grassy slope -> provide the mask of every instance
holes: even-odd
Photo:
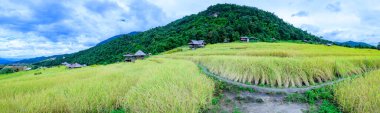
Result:
[[[0,96],[0,112],[109,112],[114,109],[118,109],[123,108],[128,111],[135,112],[197,112],[209,102],[212,96],[213,86],[213,82],[200,74],[198,68],[192,63],[188,61],[150,58],[150,59],[127,64],[123,63],[119,63],[105,66],[88,67],[79,69],[68,70],[62,67],[51,68],[43,70],[36,70],[23,72],[0,76],[0,85],[1,89]],[[38,72],[43,72],[39,75],[33,75]]]
[[[167,53],[173,53],[165,55],[166,57],[190,59],[206,66],[213,72],[222,76],[242,83],[267,85],[281,87],[289,87],[314,85],[314,84],[332,80],[341,77],[345,77],[359,74],[380,68],[380,52],[372,49],[358,49],[335,46],[314,45],[308,44],[284,43],[230,43],[228,44],[220,44],[210,45],[204,48],[194,51],[178,48],[168,52]],[[174,53],[176,51],[183,51]]]

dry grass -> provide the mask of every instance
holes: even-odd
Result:
[[[139,61],[135,63],[121,63],[104,66],[88,67],[80,69],[67,70],[62,67],[42,70],[38,70],[23,72],[0,76],[0,112],[60,112],[110,112],[115,109],[124,108],[130,112],[197,112],[203,107],[210,103],[213,90],[213,82],[201,74],[195,64],[188,61],[180,60],[154,59]],[[35,72],[42,72],[42,75],[34,75]]]
[[[380,111],[380,70],[372,72],[371,72],[367,74],[362,77],[356,78],[352,80],[346,81],[337,85],[334,92],[335,92],[335,97],[338,103],[342,108],[345,112],[358,113],[379,113]]]

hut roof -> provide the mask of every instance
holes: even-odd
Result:
[[[204,40],[191,40],[191,42],[189,44],[201,45],[204,44]]]
[[[139,50],[135,53],[135,56],[145,56],[146,55],[143,51]]]
[[[83,67],[83,66],[77,63],[73,64],[67,64],[66,66],[70,68],[76,68]]]
[[[135,56],[133,54],[129,53],[125,55],[122,56],[130,57]]]

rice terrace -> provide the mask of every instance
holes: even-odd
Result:
[[[9,21],[7,25],[0,23],[0,38],[0,57],[10,57],[6,59],[0,58],[0,113],[142,113],[380,113],[380,45],[374,46],[376,33],[370,38],[363,37],[364,42],[347,41],[338,43],[337,38],[350,39],[338,33],[331,35],[317,33],[305,28],[306,24],[299,26],[296,22],[309,22],[298,18],[312,18],[314,13],[302,11],[284,18],[283,12],[269,12],[258,8],[266,8],[267,1],[254,1],[255,5],[238,1],[227,3],[213,0],[202,12],[193,12],[176,20],[166,18],[162,16],[178,15],[182,13],[169,13],[162,5],[170,1],[122,1],[89,2],[92,5],[83,5],[88,2],[59,2],[46,3],[30,2],[46,11],[25,4],[33,14],[30,18],[35,18],[40,13],[42,23],[36,20],[30,21],[16,19],[12,21],[0,14],[0,20]],[[25,36],[30,37],[26,43],[12,38],[14,33],[22,38],[22,31],[11,31],[23,27],[32,27]],[[335,5],[347,5],[352,2],[340,1],[326,6],[327,11],[333,10]],[[309,1],[298,6],[316,4],[324,5],[326,1]],[[284,7],[297,6],[297,2],[277,2]],[[108,39],[95,39],[100,36],[110,36],[118,34]],[[111,9],[103,9],[106,4],[113,4]],[[68,14],[61,17],[51,13],[65,14],[66,9]],[[12,1],[4,1],[4,4],[15,5]],[[143,30],[127,33],[130,29]],[[78,13],[74,13],[71,8],[77,8]],[[183,3],[172,1],[170,5]],[[339,12],[343,9],[335,9],[334,14]],[[52,40],[44,42],[42,37]],[[198,4],[193,7],[203,8]],[[54,21],[55,17],[63,19]],[[164,21],[161,25],[154,23]],[[82,22],[83,18],[87,18],[85,23]],[[76,25],[75,29],[68,25]],[[17,21],[23,24],[13,24]],[[325,27],[319,26],[321,30]]]

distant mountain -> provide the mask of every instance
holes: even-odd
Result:
[[[45,61],[43,62],[54,60],[58,58],[61,59],[63,59],[65,55],[68,55],[66,54],[62,55],[45,56],[40,57],[25,59],[21,60],[12,62],[12,63],[23,64],[31,64],[41,62]],[[141,32],[133,31],[135,32],[131,32],[127,34],[123,34],[114,36],[103,41],[97,44],[97,46],[101,45],[118,38],[122,37],[124,35],[131,35],[129,36],[135,35]],[[1,61],[0,63],[1,65]],[[8,63],[10,63],[9,61]]]
[[[136,52],[137,50],[141,50],[147,53],[157,54],[171,49],[185,45],[192,39],[203,40],[207,43],[218,43],[226,41],[224,40],[237,41],[242,36],[254,37],[258,41],[292,40],[307,40],[311,43],[325,43],[332,42],[320,38],[314,35],[308,33],[284,21],[272,13],[254,7],[234,5],[235,4],[218,4],[209,7],[204,11],[179,19],[161,27],[157,27],[131,36],[129,35],[124,35],[118,36],[96,46],[73,54],[65,55],[65,59],[59,58],[55,60],[36,63],[36,65],[45,66],[52,66],[61,64],[63,62],[67,62],[71,63],[76,62],[83,64],[108,64],[124,60],[123,54],[130,52]]]
[[[0,64],[7,64],[13,62],[13,61],[7,59],[1,58],[0,59]]]
[[[61,59],[64,58],[65,55],[68,55],[66,54],[62,55],[58,55],[48,56],[47,57],[45,56],[33,58],[25,59],[17,61],[11,62],[14,64],[30,64],[37,63],[43,61],[56,60],[54,59],[61,58]]]
[[[137,34],[142,32],[135,31],[133,32],[131,32],[127,34],[122,34],[114,36],[103,41],[97,44],[97,45],[101,45],[111,41],[117,38],[119,38],[123,36],[124,35],[128,35],[132,36],[133,35],[137,35]]]
[[[377,48],[375,46],[362,42],[346,41],[348,42],[335,42],[336,45],[345,46],[346,47],[361,48]]]

